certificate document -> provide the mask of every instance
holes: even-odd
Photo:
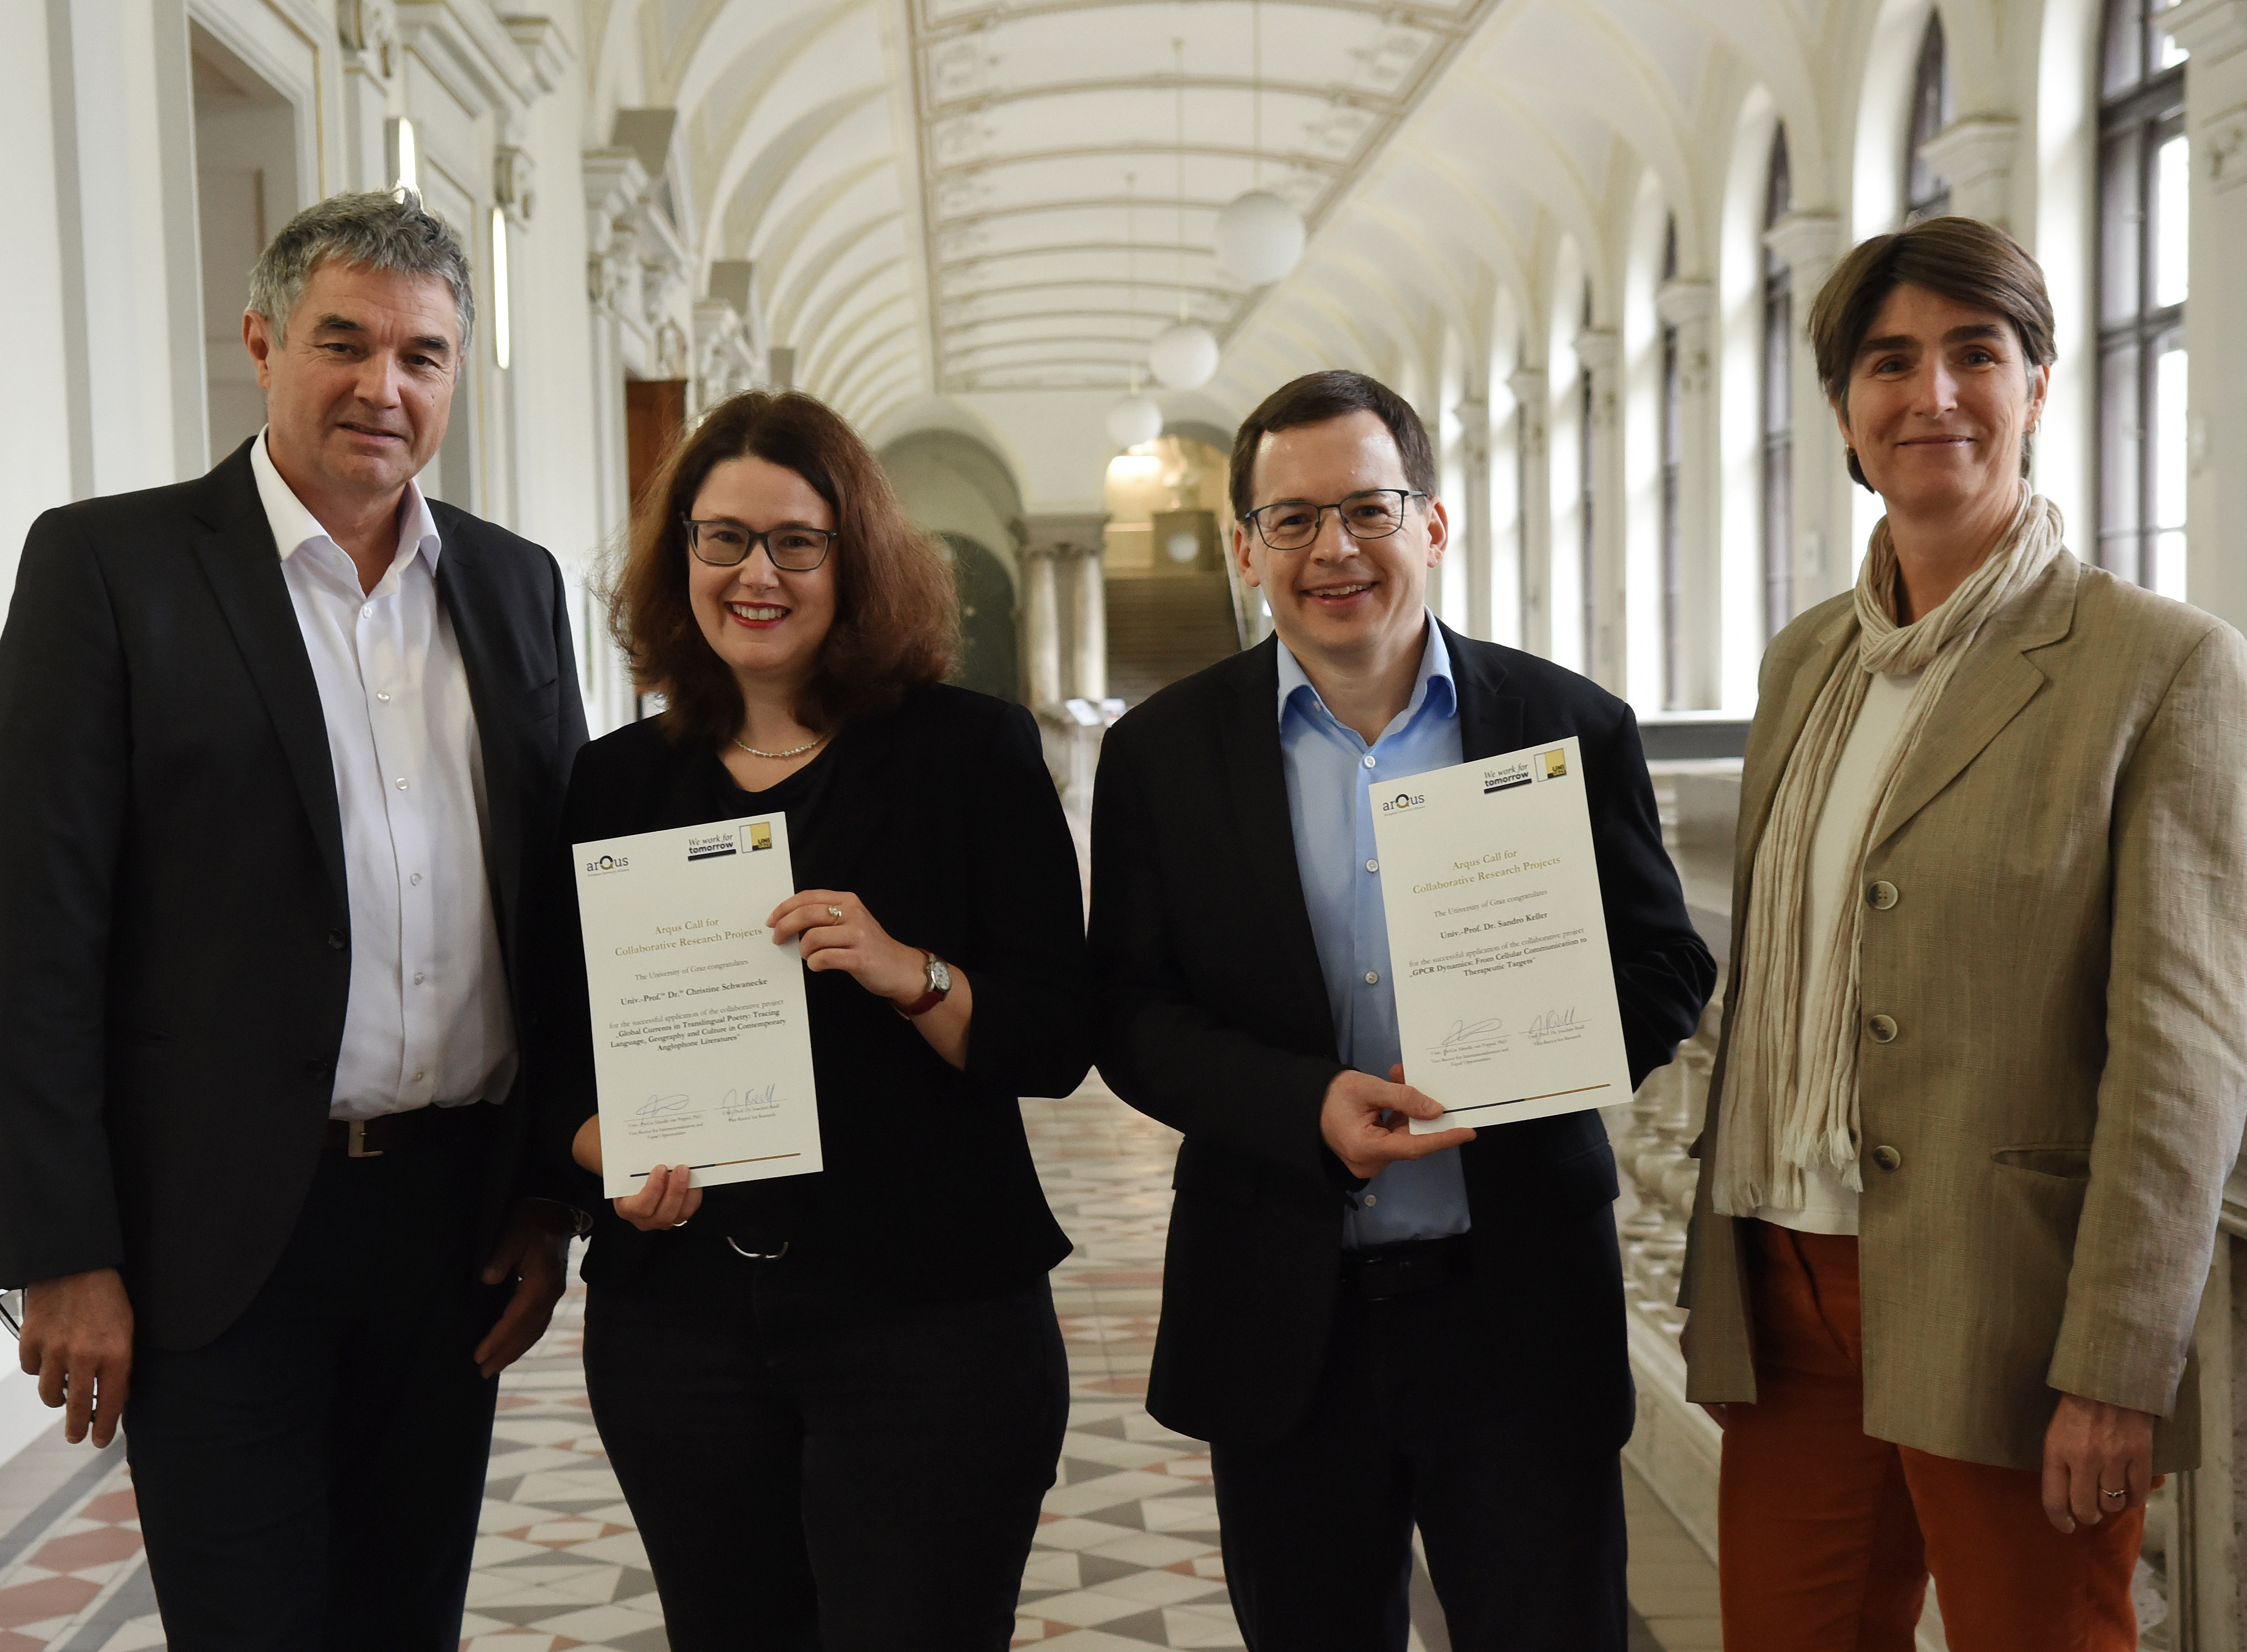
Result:
[[[784,816],[763,816],[575,844],[577,885],[590,995],[605,1193],[611,1198],[635,1192],[654,1164],[690,1164],[697,1187],[820,1171],[822,1158],[802,966],[796,948],[775,946],[764,918],[795,891]]]
[[[1405,1081],[1446,1107],[1441,1120],[1411,1122],[1414,1133],[1501,1123],[1612,1105],[1632,1093],[1606,934],[1578,741],[1573,738],[1413,776],[1390,793],[1374,792],[1375,826]]]

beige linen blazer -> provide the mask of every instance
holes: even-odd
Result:
[[[1954,1459],[2035,1470],[2058,1395],[2065,1391],[2156,1414],[2155,1471],[2191,1467],[2199,1455],[2193,1326],[2247,1109],[2247,641],[2223,621],[2080,564],[2065,550],[2037,584],[1988,623],[1959,668],[1873,832],[1856,898],[1868,901],[1861,951],[1861,1269],[1866,1432]],[[1778,782],[1821,683],[1858,632],[1846,593],[1794,620],[1768,647],[1745,765],[1734,885],[1733,934],[1745,935],[1751,870]],[[1692,1218],[1681,1301],[1692,1309],[1689,1396],[1703,1403],[1756,1398],[1745,1223],[1713,1212],[1705,1174]],[[1699,1152],[1714,1144],[1729,1051],[1719,1045]],[[1726,1002],[1736,1001],[1740,959],[1734,952]]]

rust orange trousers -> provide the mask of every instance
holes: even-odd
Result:
[[[2063,1536],[2045,1518],[2038,1473],[1944,1458],[1866,1436],[1862,1428],[1862,1366],[1857,1239],[1797,1232],[1757,1221],[1753,1245],[1759,1403],[1727,1409],[1719,1495],[1720,1591],[1725,1652],[1911,1652],[1930,1572],[1952,1652],[2134,1652],[2138,1635],[2129,1591],[2145,1523],[2143,1507]]]

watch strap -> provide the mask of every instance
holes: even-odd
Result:
[[[909,1004],[891,1000],[900,1014],[909,1019],[917,1017],[933,1009],[948,996],[948,989],[941,990],[932,987],[920,997]],[[924,949],[925,966],[934,962],[935,955]]]

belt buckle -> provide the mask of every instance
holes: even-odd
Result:
[[[353,1158],[368,1158],[384,1156],[385,1150],[369,1150],[365,1145],[365,1121],[356,1119],[349,1121],[347,1134],[347,1157]]]

